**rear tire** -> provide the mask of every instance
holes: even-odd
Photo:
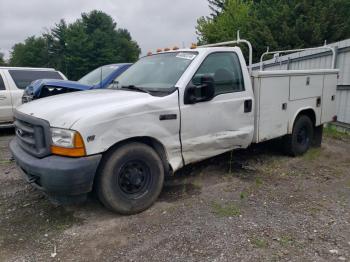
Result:
[[[107,155],[99,171],[97,183],[97,193],[100,200],[107,208],[115,212],[126,215],[135,214],[143,211],[151,206],[157,199],[162,189],[164,180],[164,169],[160,156],[150,147],[141,143],[131,143],[122,146]]]
[[[314,127],[312,122],[310,118],[305,115],[300,115],[296,120],[294,125],[292,134],[284,136],[284,144],[285,152],[289,155],[294,156],[298,156],[303,154],[308,151],[308,150],[312,144],[314,131]]]

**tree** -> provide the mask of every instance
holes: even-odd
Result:
[[[211,15],[213,18],[217,17],[224,9],[226,0],[208,0],[209,4],[209,8],[210,8],[212,12]]]
[[[25,39],[24,43],[19,43],[14,45],[11,52],[10,57],[9,64],[12,66],[24,66],[43,67],[48,66],[48,52],[47,41],[42,37],[38,37],[32,36]]]
[[[326,39],[328,43],[339,41],[350,37],[350,1],[346,0],[312,0],[215,0],[208,0],[210,6],[214,12],[213,16],[200,18],[196,27],[200,43],[210,43],[227,40],[235,38],[234,35],[237,30],[241,30],[241,35],[250,40],[255,48],[254,53],[254,59],[256,62],[268,45],[272,49],[288,49],[306,47],[312,47],[322,45]]]
[[[212,43],[232,40],[236,38],[237,31],[239,30],[241,34],[245,38],[250,40],[254,49],[254,57],[256,61],[258,58],[258,54],[266,50],[266,43],[269,43],[273,47],[277,46],[272,36],[270,29],[261,21],[259,19],[254,11],[254,5],[253,1],[226,0],[224,7],[218,16],[214,19],[210,17],[201,17],[198,21],[196,29],[199,36],[199,44],[208,43]],[[246,46],[242,46],[246,57],[247,58]]]
[[[59,23],[54,26],[49,32],[43,35],[46,39],[48,44],[48,52],[50,64],[57,68],[63,72],[67,75],[68,74],[67,70],[66,47],[66,32],[68,27],[65,21],[66,20],[61,19]]]
[[[5,60],[4,59],[4,54],[0,52],[0,66],[5,66],[6,64]]]
[[[137,60],[140,54],[140,50],[136,42],[132,40],[129,32],[125,29],[117,29],[117,25],[110,16],[100,11],[93,11],[89,13],[83,13],[81,18],[68,26],[62,21],[51,30],[51,50],[53,54],[63,53],[58,56],[63,59],[63,61],[56,57],[56,63],[57,67],[64,72],[68,71],[68,77],[72,79],[77,79],[88,72],[100,66],[112,63],[127,62],[133,62]]]
[[[135,41],[132,40],[129,32],[125,29],[118,28],[112,17],[100,11],[95,11],[88,13],[82,13],[81,18],[68,25],[63,19],[47,32],[40,37],[30,37],[23,43],[19,43],[14,46],[11,53],[10,61],[12,65],[25,66],[48,66],[53,67],[65,73],[69,79],[75,80],[92,70],[100,66],[113,63],[129,62],[133,62],[137,60],[140,53],[140,49]]]

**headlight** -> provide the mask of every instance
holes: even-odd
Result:
[[[57,128],[51,128],[51,134],[52,142],[51,151],[53,154],[65,156],[78,157],[84,156],[86,155],[84,142],[79,132],[72,130]]]

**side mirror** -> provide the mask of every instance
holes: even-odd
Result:
[[[213,99],[215,95],[214,80],[211,76],[202,76],[200,79],[200,84],[199,86],[191,85],[187,86],[185,90],[184,99],[184,103],[187,104],[193,104],[195,103],[209,101]]]

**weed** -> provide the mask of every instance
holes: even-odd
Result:
[[[252,243],[254,247],[259,248],[267,248],[268,246],[268,242],[266,240],[257,238],[255,238],[251,240],[251,244]]]
[[[212,205],[213,212],[220,217],[229,217],[238,216],[241,214],[240,210],[234,203],[230,203],[225,205],[220,205],[219,203],[215,202],[213,202]]]
[[[319,148],[310,148],[303,156],[304,160],[311,161],[317,159],[321,154],[321,149]]]
[[[11,164],[11,161],[9,160],[0,160],[0,165],[6,165]]]
[[[282,236],[280,240],[280,244],[283,246],[290,246],[294,245],[295,241],[295,239],[291,236],[287,235],[283,235],[285,236]]]
[[[349,179],[346,183],[346,188],[350,189],[350,181]]]
[[[339,140],[349,139],[350,137],[350,133],[346,131],[344,132],[339,131],[336,127],[332,125],[328,125],[328,126],[324,128],[324,134],[327,138],[328,137]]]
[[[255,181],[256,186],[260,187],[263,183],[263,181],[261,177],[257,177],[256,176]]]
[[[242,199],[243,201],[243,199],[247,198],[248,194],[247,192],[241,192],[240,195],[240,199]]]
[[[233,156],[233,149],[230,153],[229,166],[229,174],[232,174],[232,170]]]

